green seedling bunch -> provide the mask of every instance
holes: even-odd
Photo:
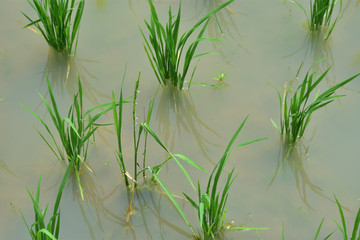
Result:
[[[322,30],[326,33],[325,40],[327,40],[332,32],[336,24],[342,8],[342,0],[340,0],[340,8],[337,16],[334,21],[331,21],[334,11],[337,0],[310,0],[310,9],[309,14],[301,4],[294,0],[289,0],[294,3],[301,8],[306,15],[310,31],[317,31]]]
[[[183,89],[187,73],[188,73],[191,62],[196,58],[206,54],[214,54],[209,52],[197,54],[195,53],[199,43],[203,41],[220,41],[213,38],[205,38],[203,35],[208,25],[210,17],[234,1],[235,0],[230,0],[226,2],[210,12],[202,18],[189,30],[182,34],[180,32],[181,10],[181,0],[180,3],[177,15],[174,19],[171,7],[169,7],[168,21],[166,25],[161,24],[152,0],[148,0],[151,10],[150,22],[145,21],[149,34],[147,38],[141,28],[140,30],[145,42],[144,48],[153,70],[160,84],[167,86],[174,86],[179,89]],[[193,33],[200,28],[200,32],[194,41],[187,45]],[[191,83],[196,67],[193,70],[192,76],[189,83]],[[182,71],[180,69],[182,65]]]
[[[29,195],[32,201],[35,216],[34,223],[29,226],[26,221],[21,211],[19,210],[22,217],[24,221],[29,233],[32,240],[58,240],[60,231],[60,212],[59,208],[60,206],[60,202],[65,185],[66,184],[71,167],[69,164],[66,171],[59,188],[55,203],[53,209],[53,214],[46,225],[46,216],[48,208],[48,204],[43,211],[40,207],[40,194],[41,176],[40,176],[37,189],[36,195],[35,197],[31,194],[29,190],[27,189]]]
[[[324,73],[316,72],[310,73],[311,67],[310,67],[301,84],[293,92],[291,88],[287,89],[285,85],[283,97],[277,89],[280,105],[280,123],[279,127],[273,120],[271,120],[274,126],[279,132],[281,134],[285,136],[287,144],[290,146],[294,146],[303,135],[307,126],[310,122],[313,113],[331,103],[336,98],[342,97],[346,95],[335,95],[335,91],[346,84],[353,80],[360,75],[360,73],[353,76],[335,85],[320,93],[317,89],[318,85],[323,81],[330,69],[329,67]],[[311,93],[316,93],[314,99],[310,101]],[[321,60],[312,65],[318,64]]]
[[[40,32],[48,44],[48,45],[52,47],[57,51],[69,55],[76,54],[77,45],[80,27],[80,24],[83,13],[85,2],[85,0],[81,0],[77,1],[73,0],[27,0],[29,4],[35,12],[38,18],[36,21],[23,12],[23,15],[31,22],[25,27],[35,26]]]
[[[83,109],[83,101],[82,86],[79,78],[78,82],[79,90],[74,96],[72,104],[69,109],[66,117],[61,117],[57,105],[57,103],[54,96],[48,79],[47,78],[48,89],[51,101],[50,103],[39,93],[57,131],[60,142],[57,141],[52,131],[42,118],[36,113],[25,107],[29,111],[38,118],[46,130],[52,141],[47,140],[41,132],[37,130],[38,133],[58,159],[63,161],[67,161],[72,164],[77,179],[82,199],[83,197],[83,193],[80,181],[80,176],[82,165],[86,166],[91,171],[92,171],[85,163],[87,158],[87,154],[90,137],[94,134],[98,127],[95,121],[106,112],[112,109],[111,103],[103,104],[91,109],[85,113]],[[106,109],[100,112],[93,117],[89,114],[95,110],[103,107],[107,107]]]
[[[210,175],[205,193],[201,191],[200,185],[198,182],[198,203],[197,203],[185,193],[183,193],[186,198],[197,211],[201,229],[198,234],[194,230],[191,224],[172,194],[163,181],[158,176],[158,172],[152,168],[147,168],[152,173],[154,177],[166,193],[171,201],[174,205],[193,234],[196,239],[202,239],[206,240],[215,239],[224,228],[224,222],[226,211],[226,205],[228,198],[229,189],[236,177],[233,176],[234,169],[228,174],[227,179],[222,191],[219,190],[219,183],[221,174],[224,170],[225,165],[233,149],[263,140],[265,139],[259,139],[243,143],[233,146],[234,142],[241,131],[248,117],[246,117],[231,139],[223,155],[220,160],[216,165]],[[237,227],[230,228],[236,230],[254,229],[255,228]]]

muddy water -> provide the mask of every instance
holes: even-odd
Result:
[[[84,101],[87,108],[110,101],[111,91],[118,93],[126,63],[127,71],[123,95],[131,97],[137,74],[142,71],[138,104],[138,122],[142,121],[150,99],[155,101],[151,127],[174,153],[181,153],[196,161],[208,171],[216,164],[235,130],[249,113],[249,118],[239,138],[239,142],[264,137],[268,140],[235,150],[229,160],[226,173],[234,167],[238,176],[230,190],[227,219],[237,225],[271,228],[259,232],[263,240],[281,238],[282,220],[285,219],[285,234],[287,239],[312,239],[321,220],[325,216],[322,234],[326,235],[334,229],[333,219],[340,221],[333,194],[337,196],[346,209],[347,220],[352,221],[359,206],[358,171],[360,167],[358,141],[360,116],[358,110],[360,82],[356,80],[337,92],[348,96],[334,102],[314,115],[303,142],[293,154],[290,162],[283,163],[279,136],[269,120],[278,122],[279,105],[275,90],[269,84],[281,89],[284,83],[294,79],[299,67],[303,63],[299,79],[314,61],[327,56],[315,69],[321,71],[332,66],[323,88],[358,73],[360,53],[358,23],[360,19],[356,1],[344,1],[344,10],[332,35],[325,45],[319,42],[316,36],[309,36],[304,24],[305,16],[295,5],[279,1],[238,1],[217,16],[225,35],[220,32],[215,21],[211,21],[206,35],[223,39],[222,43],[204,43],[198,51],[216,51],[222,54],[202,57],[193,81],[213,83],[218,71],[230,75],[224,79],[224,88],[192,86],[190,91],[172,93],[159,87],[142,47],[138,25],[144,29],[143,18],[148,16],[148,6],[144,1],[130,0],[121,2],[94,0],[86,3],[76,59],[66,60],[49,49],[41,37],[21,27],[26,21],[19,11],[31,13],[26,1],[3,1],[0,11],[0,79],[1,83],[0,122],[0,239],[25,239],[28,235],[18,208],[29,222],[33,218],[32,205],[25,188],[35,191],[39,178],[42,173],[41,199],[43,206],[49,201],[51,210],[65,168],[52,154],[34,129],[43,130],[39,122],[20,105],[24,105],[50,121],[36,91],[48,98],[45,73],[49,76],[61,112],[65,113],[77,88],[77,76],[81,77],[84,90]],[[75,181],[70,181],[64,192],[61,204],[61,239],[191,239],[191,233],[162,191],[141,188],[135,193],[131,222],[126,224],[126,213],[130,197],[124,186],[114,154],[116,142],[112,126],[98,130],[95,144],[90,147],[88,161],[95,174],[83,173],[82,178],[86,201],[82,202]],[[195,193],[174,163],[170,162],[164,169],[161,175],[173,193],[180,196],[183,191],[194,197]],[[221,1],[183,1],[183,29],[189,28],[193,23]],[[132,172],[132,158],[131,105],[124,108],[124,149],[130,172]],[[161,162],[167,155],[151,140],[147,155],[147,164],[152,166]],[[254,231],[242,232],[230,231],[225,234],[226,239],[258,239]],[[193,224],[197,228],[196,214],[181,197],[178,201]],[[205,184],[208,175],[187,167],[194,180]],[[166,17],[169,1],[155,3],[162,17]],[[100,120],[105,123],[111,122],[112,117],[109,113]],[[178,6],[171,1],[173,8]]]

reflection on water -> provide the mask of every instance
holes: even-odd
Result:
[[[308,71],[323,73],[330,68],[332,69],[326,74],[324,78],[329,88],[337,84],[335,80],[335,72],[334,59],[332,51],[332,40],[331,36],[325,41],[324,39],[326,35],[323,31],[319,30],[320,31],[314,31],[307,34],[305,39],[301,47],[291,54],[283,57],[286,58],[295,55],[300,52],[304,52],[304,56],[299,68],[297,72],[296,78],[289,82],[292,87],[292,81],[299,78],[298,76],[305,62],[310,59],[310,63],[311,69]],[[340,102],[342,100],[339,98],[335,99]],[[300,81],[303,81],[303,78],[300,78]],[[332,74],[331,78],[329,73],[333,73]]]
[[[330,201],[334,202],[332,199],[325,195],[321,188],[312,182],[305,169],[304,164],[306,162],[309,160],[308,151],[308,147],[300,140],[296,146],[290,146],[282,137],[280,141],[281,142],[275,172],[267,188],[268,190],[274,182],[280,170],[283,170],[285,176],[287,169],[290,169],[295,179],[296,188],[298,193],[301,200],[310,210],[314,210],[311,206],[307,199],[307,189],[309,189],[313,192],[322,197]]]
[[[78,182],[74,173],[70,174],[70,178],[72,186],[73,196],[77,203],[81,212],[84,222],[87,226],[92,240],[97,240],[93,228],[99,229],[103,233],[105,233],[102,223],[103,221],[102,216],[103,216],[110,221],[118,225],[125,227],[125,221],[123,216],[120,217],[110,210],[105,206],[105,201],[114,195],[114,194],[119,187],[117,184],[111,192],[104,196],[104,191],[103,187],[99,182],[95,175],[86,170],[80,176],[81,185],[83,190],[84,198],[84,202],[82,200],[78,185]]]
[[[221,154],[223,148],[214,148],[212,142],[218,143],[218,135],[212,130],[228,132],[229,123],[243,109],[238,103],[246,101],[250,95],[255,98],[245,104],[257,118],[248,131],[271,131],[271,125],[266,123],[269,115],[279,111],[274,92],[263,84],[263,79],[273,79],[275,85],[279,85],[283,75],[287,75],[286,68],[297,69],[304,60],[302,72],[315,61],[328,57],[317,70],[325,69],[332,65],[340,76],[346,76],[349,69],[344,67],[359,50],[357,41],[358,37],[359,7],[355,7],[359,0],[344,1],[344,5],[352,2],[333,33],[333,40],[324,42],[315,34],[306,36],[307,32],[291,31],[291,26],[306,19],[301,11],[294,8],[292,16],[288,17],[287,9],[282,8],[280,0],[271,4],[267,1],[236,1],[224,9],[211,19],[206,37],[224,38],[224,43],[216,43],[207,50],[222,52],[233,67],[228,72],[242,81],[224,80],[231,84],[231,88],[213,89],[222,93],[213,95],[212,91],[200,91],[204,96],[192,96],[187,92],[173,92],[163,89],[159,90],[156,100],[152,125],[157,126],[156,132],[162,131],[160,137],[167,136],[167,144],[177,148],[183,144],[190,145],[186,152],[196,152],[200,146],[209,156]],[[41,100],[33,90],[46,88],[46,72],[57,96],[63,91],[64,101],[59,101],[59,109],[63,109],[76,91],[79,74],[83,84],[85,101],[104,103],[102,92],[118,88],[119,81],[102,81],[108,79],[121,79],[119,60],[130,63],[129,73],[134,75],[141,69],[147,81],[154,81],[152,71],[139,44],[142,40],[138,32],[132,29],[132,24],[126,24],[118,30],[109,30],[109,18],[97,14],[105,9],[108,16],[121,16],[121,20],[132,20],[143,24],[143,19],[149,17],[147,0],[110,1],[106,0],[96,0],[88,3],[87,19],[97,21],[99,27],[84,21],[81,27],[84,50],[102,62],[101,71],[95,70],[99,64],[74,57],[67,59],[50,51],[46,64],[40,57],[31,63],[27,57],[44,48],[43,44],[32,34],[29,39],[23,39],[24,33],[19,24],[5,21],[5,16],[16,16],[27,5],[14,1],[3,1],[5,7],[0,9],[3,20],[0,51],[0,97],[6,97],[6,102],[1,101],[2,130],[0,160],[1,204],[0,239],[23,239],[27,231],[18,213],[12,213],[8,203],[25,210],[28,217],[32,216],[32,207],[25,190],[25,185],[36,185],[39,169],[44,167],[41,151],[42,139],[29,134],[27,130],[36,121],[25,121],[29,114],[18,105],[19,101],[32,107]],[[248,218],[253,226],[272,226],[264,239],[276,239],[281,233],[280,219],[294,219],[294,223],[287,224],[286,231],[294,240],[311,238],[321,218],[325,216],[328,221],[338,216],[337,207],[329,208],[332,203],[322,197],[337,192],[344,203],[357,204],[359,175],[355,170],[359,169],[358,150],[347,144],[337,144],[326,135],[320,135],[312,142],[309,152],[312,161],[308,162],[307,147],[301,146],[290,154],[284,148],[276,149],[273,165],[269,167],[267,160],[269,149],[259,147],[246,164],[244,177],[249,186],[231,196],[230,204],[237,204],[241,201],[242,207],[232,208],[232,214],[237,216],[251,212],[253,216]],[[167,198],[155,190],[139,189],[134,196],[134,208],[136,212],[131,217],[131,222],[127,225],[125,212],[129,204],[127,189],[116,186],[119,176],[111,167],[100,173],[94,165],[96,175],[84,172],[81,177],[86,202],[81,200],[75,178],[72,180],[75,201],[71,201],[72,191],[69,187],[61,202],[62,218],[68,219],[66,233],[78,233],[77,239],[192,239],[186,226]],[[224,2],[224,0],[184,0],[182,27],[191,26],[209,11]],[[113,159],[113,141],[115,137],[113,127],[110,134],[104,134],[105,127],[96,136],[100,154],[96,157],[98,166],[108,158]],[[344,128],[334,128],[334,135],[356,140],[358,126],[344,126],[350,133],[343,136]],[[180,0],[153,0],[163,10],[159,15],[166,20],[169,3],[178,6]],[[197,70],[208,76],[209,69],[213,69],[212,77],[216,77],[218,62]],[[317,212],[305,211],[301,218],[295,216],[297,202],[306,209],[313,207]],[[177,199],[191,215],[190,221],[197,223],[196,217],[189,204]],[[46,169],[49,179],[45,185],[50,185],[62,175],[57,172],[53,174]],[[317,150],[318,160],[310,151],[314,145],[332,146],[327,150]],[[319,116],[319,122],[339,122],[340,116],[335,114],[330,118]],[[252,52],[257,52],[252,56],[243,56],[238,44],[243,44]],[[153,88],[148,84],[141,99],[153,98]],[[184,187],[178,184],[176,176],[169,176],[169,186]],[[149,154],[158,149],[156,142],[149,141]],[[295,54],[285,59],[280,59],[278,54],[285,51]],[[331,232],[334,224],[324,222],[324,232]],[[90,37],[96,34],[104,35],[104,41],[95,41]],[[270,190],[264,195],[262,185],[268,185],[271,179]],[[41,78],[44,70],[44,79],[39,86],[32,78]],[[209,163],[206,158],[201,157],[199,164],[203,166]],[[21,169],[13,166],[27,158]],[[240,239],[241,235],[229,234],[229,239]],[[246,17],[237,11],[244,8],[246,3]],[[285,172],[290,183],[281,181]],[[23,148],[28,149],[30,144],[34,151],[18,151]],[[200,182],[206,181],[208,176],[200,175]],[[52,187],[48,198],[55,198]],[[124,119],[131,118],[131,112],[124,115]],[[243,91],[247,94],[237,94],[232,90]],[[253,100],[261,93],[260,101]],[[274,194],[275,189],[286,190]],[[21,124],[24,128],[17,128],[15,124]],[[348,161],[338,162],[339,157]],[[130,140],[128,151],[132,152]],[[142,107],[147,102],[138,102]],[[219,114],[214,118],[213,110]],[[292,46],[299,39],[299,45]],[[130,133],[124,139],[131,139]],[[21,179],[15,179],[14,172]],[[70,235],[65,239],[75,239]],[[350,71],[356,71],[353,65]],[[272,32],[266,35],[269,28]],[[114,44],[103,44],[109,41]],[[29,175],[24,178],[23,172]],[[106,139],[111,143],[104,143]]]
[[[297,50],[290,54],[283,57],[286,58],[297,54],[302,51],[304,54],[303,60],[301,66],[306,60],[311,59],[312,64],[319,61],[321,59],[325,59],[317,64],[313,66],[313,71],[324,72],[330,67],[333,66],[334,60],[332,49],[332,40],[330,36],[325,42],[324,39],[325,35],[323,31],[315,31],[313,32],[309,32],[306,36],[302,45]],[[328,79],[328,75],[324,78]],[[334,69],[332,73],[335,73]]]
[[[19,177],[11,170],[10,170],[2,159],[0,159],[0,170],[3,170],[8,173],[12,175],[17,178]]]
[[[167,239],[165,235],[165,226],[175,231],[184,237],[190,239],[194,238],[186,229],[182,229],[174,223],[173,219],[168,219],[168,217],[163,217],[162,215],[168,216],[168,213],[162,209],[164,205],[164,201],[169,201],[165,194],[155,186],[150,189],[143,189],[143,191],[136,191],[136,195],[138,200],[138,205],[139,211],[144,222],[145,231],[150,238],[148,239],[154,239],[151,236],[151,226],[148,226],[146,219],[147,215],[149,211],[158,219],[158,224],[159,234],[161,234],[161,239]],[[186,200],[180,197],[174,196],[176,198],[186,202]],[[175,207],[173,210],[175,211]],[[154,238],[155,239],[159,238]]]
[[[160,239],[169,240],[171,238],[167,237],[170,228],[178,236],[173,239],[193,239],[192,235],[188,230],[185,223],[180,226],[184,226],[184,230],[179,226],[182,221],[181,217],[176,220],[169,218],[169,211],[177,214],[176,210],[170,202],[165,193],[161,191],[158,187],[151,182],[149,182],[144,185],[138,185],[138,187],[134,189],[134,194],[131,202],[131,190],[123,188],[120,190],[121,194],[127,194],[127,203],[132,202],[131,211],[131,216],[128,222],[125,222],[119,226],[115,226],[115,228],[109,235],[110,239],[152,239],[156,240]],[[128,211],[127,210],[120,213],[125,217]],[[178,200],[178,201],[187,201],[174,195]],[[121,205],[126,206],[126,202]]]
[[[52,48],[49,48],[48,59],[44,70],[44,74],[43,79],[44,79],[48,76],[52,89],[56,88],[60,90],[61,94],[63,94],[65,88],[67,92],[71,97],[77,92],[78,82],[79,77],[82,84],[83,92],[83,96],[93,103],[95,105],[99,105],[98,97],[104,97],[109,98],[109,96],[101,92],[90,84],[89,78],[98,81],[95,75],[91,74],[85,67],[84,63],[95,63],[95,61],[84,59],[80,59],[75,56],[71,56],[59,53]]]
[[[230,39],[240,48],[249,54],[249,51],[242,45],[240,41],[242,38],[241,34],[237,26],[236,22],[240,20],[236,18],[240,15],[247,15],[243,13],[237,13],[231,8],[231,4],[217,13],[211,18],[209,23],[207,27],[207,32],[210,37],[219,39],[223,40]],[[199,19],[217,7],[218,7],[226,2],[226,0],[199,0],[194,2],[195,6],[196,14],[194,18]],[[226,56],[223,52],[222,46],[224,45],[217,42],[212,42],[212,45],[216,52],[220,53],[224,60],[227,64],[231,64],[230,60]]]
[[[357,9],[358,6],[360,2],[360,0],[357,0],[357,1],[356,5],[352,8],[351,7],[352,0],[348,0],[350,1],[347,1],[343,7],[341,12],[339,16],[339,19],[341,19],[345,16],[346,16],[347,20],[348,19],[354,14]],[[347,10],[350,8],[352,10],[348,15]],[[345,15],[343,14],[347,14]]]
[[[217,133],[204,122],[199,117],[189,91],[180,91],[173,87],[159,87],[161,93],[156,114],[156,118],[158,122],[159,130],[164,138],[165,145],[169,147],[169,149],[173,149],[175,145],[175,140],[177,136],[181,136],[182,131],[185,131],[193,135],[199,147],[206,158],[211,161],[209,156],[207,153],[210,146],[217,146],[202,134],[204,129],[218,137],[221,137]]]

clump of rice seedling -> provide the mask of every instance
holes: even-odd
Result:
[[[198,204],[186,194],[183,193],[186,198],[197,211],[201,229],[200,233],[196,234],[185,214],[182,210],[169,190],[163,182],[159,179],[158,174],[153,168],[148,168],[164,190],[192,232],[193,232],[196,239],[215,239],[216,237],[225,227],[224,222],[226,211],[226,205],[228,198],[228,193],[229,189],[236,177],[233,177],[234,168],[228,175],[226,182],[222,192],[219,191],[218,186],[221,174],[230,155],[232,150],[238,147],[247,145],[264,139],[259,139],[239,144],[233,147],[233,144],[243,127],[248,117],[246,117],[231,139],[223,155],[220,160],[216,165],[210,175],[207,186],[206,191],[202,193],[199,182],[198,185]],[[250,230],[256,228],[238,227],[230,227],[230,229],[239,230]],[[261,229],[260,227],[255,229]]]
[[[148,0],[151,10],[151,19],[150,23],[145,21],[149,34],[148,40],[142,30],[140,29],[141,33],[146,44],[143,44],[147,55],[154,72],[160,84],[167,86],[169,85],[177,87],[179,89],[183,89],[186,77],[191,63],[193,59],[209,53],[202,53],[195,55],[196,49],[201,41],[207,40],[212,41],[220,41],[213,38],[207,38],[203,37],[204,32],[208,25],[210,17],[234,1],[235,0],[230,0],[210,12],[198,21],[191,29],[180,36],[179,32],[181,17],[181,0],[175,21],[173,23],[173,17],[171,7],[169,7],[169,16],[168,21],[165,27],[161,24],[152,0]],[[185,45],[196,29],[198,29],[203,22],[204,24],[195,40],[188,46],[186,51]],[[180,70],[181,63],[183,66],[183,71]],[[192,75],[194,74],[196,67],[195,65]],[[185,58],[182,57],[185,50]],[[191,83],[192,77],[191,77],[189,85]]]
[[[284,176],[287,167],[289,169],[294,177],[295,183],[296,188],[301,201],[305,204],[310,211],[314,211],[308,200],[308,192],[309,188],[313,193],[330,201],[332,200],[324,193],[322,189],[311,180],[311,176],[307,172],[304,164],[308,159],[308,147],[303,142],[299,142],[296,146],[290,146],[284,142],[280,135],[280,143],[279,152],[276,169],[273,176],[268,185],[267,191],[275,181],[281,170],[283,170]]]
[[[95,121],[103,114],[111,109],[111,103],[100,105],[91,109],[84,113],[83,108],[83,103],[82,86],[79,78],[78,80],[79,90],[74,96],[73,103],[70,107],[66,118],[61,118],[48,78],[47,81],[48,89],[51,100],[51,105],[47,102],[43,96],[39,93],[40,97],[41,97],[54,124],[61,142],[59,143],[56,141],[54,135],[48,126],[40,116],[26,107],[25,108],[38,118],[51,138],[53,145],[53,147],[37,129],[36,130],[51,150],[59,160],[68,161],[72,164],[78,183],[82,199],[83,199],[83,193],[80,181],[80,170],[83,164],[91,171],[92,171],[85,163],[87,156],[87,152],[90,138],[99,127],[95,125]],[[93,117],[89,116],[91,112],[102,107],[108,107],[108,108],[100,112]],[[62,150],[61,145],[65,151]]]
[[[239,133],[240,133],[248,117],[247,116],[235,133],[231,139],[226,149],[219,162],[215,166],[208,180],[208,183],[205,192],[201,191],[200,185],[198,182],[198,204],[186,194],[182,193],[197,211],[202,233],[199,234],[200,239],[215,239],[215,237],[220,231],[224,229],[224,222],[227,209],[226,205],[228,198],[228,193],[229,189],[237,175],[233,177],[234,168],[228,175],[226,182],[221,193],[218,188],[219,180],[221,175],[233,149],[238,147],[247,145],[264,139],[259,139],[239,144],[233,147],[232,146]],[[235,229],[242,230],[251,228],[241,227],[231,227],[231,229]]]
[[[81,20],[85,4],[85,0],[81,0],[77,1],[73,0],[31,0],[33,1],[27,0],[30,5],[33,9],[38,17],[38,19],[34,20],[24,13],[22,14],[31,22],[25,27],[35,26],[40,32],[40,33],[45,39],[49,46],[53,47],[56,51],[65,53],[69,55],[76,54],[77,45]]]
[[[342,7],[342,0],[340,0],[340,7],[339,12],[334,21],[332,23],[331,20],[337,0],[313,0],[315,1],[310,0],[310,10],[309,14],[307,13],[305,9],[301,4],[294,0],[289,0],[294,3],[302,9],[305,14],[307,18],[310,31],[317,31],[322,29],[323,30],[328,33],[327,34],[324,40],[327,40],[332,32],[334,28],[340,14]]]
[[[285,87],[283,97],[281,97],[280,93],[276,88],[280,103],[280,126],[278,127],[272,119],[271,121],[280,134],[285,135],[285,143],[293,147],[303,135],[311,119],[313,112],[322,108],[333,101],[336,98],[342,97],[346,95],[334,95],[336,90],[348,83],[360,75],[360,73],[355,75],[332,87],[321,93],[321,95],[318,89],[313,102],[309,103],[310,95],[314,92],[316,88],[323,80],[330,69],[330,67],[323,73],[317,72],[309,73],[312,67],[311,65],[302,82],[292,94],[291,92],[291,88],[287,89],[285,84]],[[316,64],[323,60],[319,60]]]
[[[70,169],[71,169],[71,165],[69,165],[64,176],[59,188],[57,196],[53,209],[53,214],[48,223],[45,225],[45,219],[48,208],[48,204],[45,209],[46,210],[42,210],[39,205],[40,199],[40,192],[41,176],[40,176],[38,185],[37,190],[36,197],[33,196],[27,188],[27,190],[30,197],[32,201],[35,215],[35,219],[34,223],[29,226],[20,210],[19,210],[22,217],[24,221],[29,233],[32,240],[55,240],[59,239],[60,225],[60,212],[59,208],[60,202],[62,195],[63,190],[67,181]]]

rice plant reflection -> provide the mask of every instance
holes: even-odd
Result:
[[[105,194],[103,186],[99,182],[95,174],[91,173],[85,169],[86,170],[80,176],[84,197],[84,201],[82,200],[80,192],[78,188],[75,174],[70,175],[74,200],[76,200],[82,215],[84,222],[88,226],[89,232],[91,239],[95,240],[99,239],[96,235],[93,228],[95,227],[105,234],[105,231],[102,225],[104,221],[103,217],[117,225],[126,226],[126,223],[123,214],[118,214],[106,206],[106,201],[113,196],[116,191],[120,187],[116,184],[110,192]]]
[[[132,203],[131,217],[127,223],[125,224],[123,228],[117,228],[109,235],[111,239],[134,239],[132,240],[141,239],[169,239],[166,235],[169,231],[169,227],[175,234],[171,239],[193,239],[192,234],[188,232],[184,224],[185,231],[181,226],[181,223],[177,224],[178,219],[171,218],[171,222],[168,217],[173,215],[169,210],[172,206],[165,194],[152,182],[148,182],[142,185],[139,184],[134,190],[134,195],[132,200],[133,204]],[[129,189],[121,188],[121,194],[124,194],[124,189],[130,202],[130,193]],[[178,218],[180,223],[182,218]],[[138,231],[141,227],[142,231]],[[175,214],[177,212],[173,209]],[[124,215],[126,215],[125,211]]]
[[[150,183],[147,188],[142,191],[137,191],[136,193],[138,201],[139,211],[143,220],[147,234],[147,236],[151,236],[151,231],[152,227],[148,226],[146,218],[149,212],[156,217],[158,221],[158,227],[160,236],[161,234],[161,239],[167,239],[164,233],[167,232],[163,229],[166,227],[170,228],[179,234],[184,238],[189,239],[193,239],[193,235],[187,231],[183,229],[176,224],[176,220],[169,221],[166,216],[170,216],[164,207],[165,206],[164,201],[169,202],[167,196],[166,198],[166,193],[162,192],[157,186]],[[177,196],[173,196],[182,199],[186,203],[187,201],[183,198]],[[157,237],[153,239],[158,239]],[[168,206],[172,206],[171,204]]]
[[[232,9],[230,5],[221,11],[217,12],[211,19],[207,28],[208,35],[213,38],[218,38],[225,41],[230,40],[235,43],[238,47],[242,49],[249,54],[249,52],[241,43],[242,37],[237,25],[238,19],[238,15],[247,15],[244,13],[240,13],[236,12]],[[198,18],[202,16],[204,12],[208,12],[223,4],[226,0],[197,0],[199,1],[194,1],[196,14],[193,18]],[[225,54],[222,48],[224,45],[212,41],[212,45],[216,52],[220,53],[226,63],[230,65],[231,63]]]
[[[2,159],[0,159],[0,170],[3,170],[13,176],[17,178],[19,178],[11,169],[10,170]]]
[[[300,64],[303,65],[309,59],[312,64],[319,61],[321,59],[325,59],[318,64],[317,64],[312,67],[314,71],[321,72],[325,72],[329,67],[334,65],[334,59],[332,51],[332,39],[331,37],[324,41],[324,34],[320,29],[319,31],[315,31],[307,34],[301,46],[297,50],[290,54],[283,57],[284,58],[290,57],[298,54],[302,52],[304,54],[302,63]],[[334,75],[332,79],[335,79],[335,69],[336,68],[332,67],[333,71],[332,71]],[[325,77],[330,85],[329,75]],[[298,73],[301,70],[299,69]]]
[[[156,113],[156,117],[160,134],[165,137],[164,138],[165,145],[169,147],[169,149],[173,149],[175,145],[175,140],[177,136],[181,136],[182,130],[190,133],[194,136],[197,143],[204,156],[211,162],[210,158],[208,154],[209,146],[217,146],[216,144],[210,141],[207,137],[203,136],[203,130],[207,130],[207,132],[219,137],[221,136],[216,132],[203,121],[199,117],[189,91],[180,91],[172,87],[168,87],[166,88],[160,87],[161,94],[157,104],[158,108]]]
[[[82,87],[84,90],[84,97],[91,101],[95,105],[99,105],[98,98],[102,97],[110,99],[109,96],[101,92],[96,88],[91,85],[90,81],[88,81],[89,78],[98,82],[98,80],[95,75],[91,74],[85,67],[84,63],[95,63],[97,62],[86,59],[80,59],[76,57],[63,54],[57,52],[53,49],[49,47],[48,59],[44,71],[43,79],[44,83],[47,75],[50,81],[52,89],[56,89],[60,91],[63,96],[64,90],[65,88],[71,98],[77,90],[78,81],[79,77],[81,79]]]
[[[302,202],[307,206],[309,210],[313,211],[313,209],[308,201],[307,196],[308,196],[307,191],[309,189],[316,194],[332,202],[335,202],[325,194],[322,189],[311,181],[311,179],[307,173],[304,164],[307,161],[309,161],[308,152],[308,147],[300,140],[297,145],[291,146],[288,144],[281,137],[280,144],[281,142],[275,172],[267,188],[268,190],[274,182],[281,169],[285,174],[288,167],[294,176],[296,188],[299,196]]]

